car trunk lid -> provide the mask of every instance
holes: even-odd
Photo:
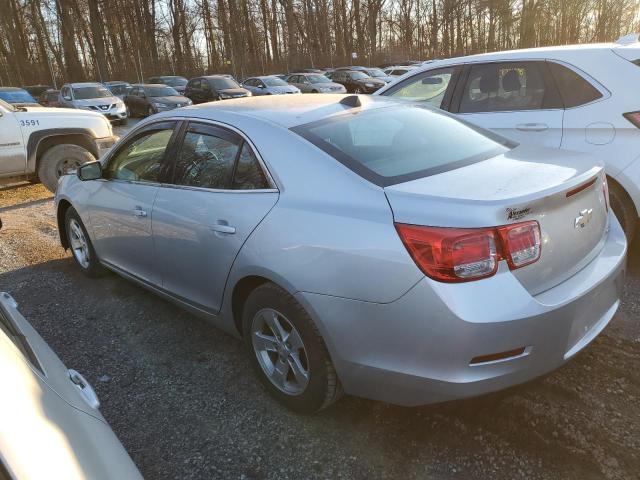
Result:
[[[442,227],[474,228],[498,226],[533,220],[538,221],[541,231],[541,255],[539,261],[512,271],[528,291],[535,295],[555,286],[579,271],[597,254],[604,244],[608,222],[608,208],[603,192],[604,172],[602,165],[582,154],[557,150],[519,147],[504,154],[470,165],[436,175],[386,187],[385,191],[397,223]]]

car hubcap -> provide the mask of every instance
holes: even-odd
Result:
[[[56,167],[56,171],[57,179],[64,175],[67,175],[70,171],[75,170],[82,164],[79,161],[71,159],[64,159],[59,161]]]
[[[301,337],[295,328],[284,315],[271,308],[266,308],[257,312],[253,319],[251,331],[253,349],[263,371],[272,384],[282,392],[289,395],[300,395],[306,388],[310,378],[310,371],[307,353]]]
[[[89,267],[89,261],[90,255],[87,241],[80,225],[75,219],[71,219],[69,225],[69,238],[74,257],[79,264],[85,269]]]

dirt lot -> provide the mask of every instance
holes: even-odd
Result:
[[[0,216],[5,224],[0,234],[0,291],[10,291],[21,305],[21,310],[68,365],[84,373],[97,389],[105,416],[147,479],[305,479],[309,478],[388,479],[538,479],[640,479],[640,327],[639,323],[640,257],[637,246],[631,253],[629,275],[623,305],[610,326],[586,351],[554,374],[503,394],[446,405],[407,409],[347,396],[329,410],[314,416],[301,416],[290,413],[271,400],[252,375],[241,343],[114,274],[98,281],[85,279],[58,243],[51,196],[40,184],[0,190]]]

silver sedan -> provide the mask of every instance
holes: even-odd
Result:
[[[80,269],[91,277],[110,269],[199,315],[246,342],[255,371],[269,392],[289,408],[303,412],[318,411],[335,401],[342,392],[403,405],[417,405],[482,394],[521,383],[557,368],[590,343],[607,326],[618,307],[625,269],[626,239],[609,205],[603,164],[577,153],[522,147],[466,124],[443,112],[382,97],[318,95],[241,99],[166,112],[139,124],[98,162],[82,165],[77,174],[63,177],[55,197],[62,246],[71,250]]]
[[[286,81],[290,84],[298,88],[303,93],[346,93],[346,88],[341,84],[333,82],[323,74],[311,73],[295,73],[287,76]]]

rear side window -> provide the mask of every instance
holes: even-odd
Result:
[[[408,79],[383,94],[389,96],[399,99],[424,102],[438,108],[444,108],[443,102],[447,91],[454,75],[455,67],[450,67],[446,68],[433,70],[416,75]]]
[[[250,146],[244,141],[235,170],[233,184],[233,188],[237,190],[245,190],[264,189],[269,188],[269,184],[261,167]]]
[[[470,68],[469,73],[463,89],[460,102],[459,113],[472,113],[531,110],[554,108],[562,108],[554,86],[546,84],[543,67],[545,62],[505,62],[503,63],[473,64]]]
[[[491,157],[508,149],[504,139],[482,131],[458,120],[447,114],[428,108],[406,105],[351,113],[296,127],[291,129],[329,154],[358,174],[377,185],[385,186],[439,173]]]
[[[570,108],[586,104],[596,100],[602,97],[602,93],[579,74],[569,68],[554,62],[547,62],[547,63],[562,97],[565,108]]]

